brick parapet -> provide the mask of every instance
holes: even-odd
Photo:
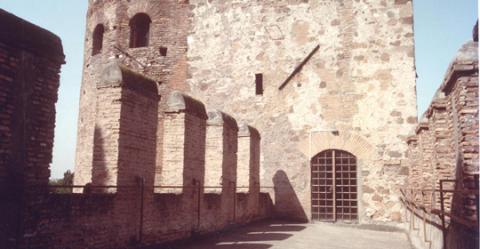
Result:
[[[52,158],[56,110],[55,105],[58,99],[59,75],[61,66],[64,62],[64,56],[61,41],[57,36],[39,27],[0,9],[0,142],[0,248],[21,248],[26,247],[24,235],[39,227],[41,222],[33,217],[33,212],[38,209],[37,197],[44,197],[47,192],[50,174],[49,168]]]
[[[143,76],[133,72],[116,62],[107,65],[102,73],[101,81],[97,82],[96,118],[94,139],[93,160],[91,165],[92,175],[91,182],[95,185],[122,185],[134,183],[134,175],[151,179],[155,169],[156,139],[158,96],[155,82]],[[140,172],[149,168],[148,173]],[[153,181],[148,180],[152,186]],[[115,191],[114,188],[107,191]]]
[[[238,191],[241,192],[250,192],[255,193],[259,191],[257,188],[260,183],[259,174],[260,160],[259,156],[260,150],[259,146],[260,140],[260,135],[258,131],[254,128],[245,123],[240,124],[240,130],[238,134],[239,138],[239,154],[238,177],[238,186],[244,187]]]
[[[205,186],[222,186],[222,188],[216,188],[206,189],[205,192],[216,193],[230,192],[229,195],[233,191],[237,181],[237,138],[238,128],[237,123],[234,118],[218,110],[208,110],[207,131],[206,154],[205,177]]]
[[[205,105],[199,101],[193,98],[178,91],[172,91],[167,100],[165,113],[186,113],[194,116],[207,121],[208,117],[206,110]]]
[[[133,91],[144,96],[158,101],[159,98],[156,83],[155,81],[144,76],[131,70],[117,61],[113,61],[106,65],[103,71],[101,76],[101,80],[97,82],[97,89],[105,88],[120,87]]]
[[[207,130],[206,158],[205,177],[205,193],[218,193],[222,195],[220,199],[223,212],[218,216],[217,223],[217,227],[224,227],[229,223],[234,222],[233,212],[235,203],[234,200],[238,178],[237,170],[238,132],[238,126],[236,121],[233,117],[218,110],[213,109],[208,111]]]
[[[56,64],[60,65],[65,63],[62,44],[60,38],[51,32],[19,18],[12,14],[0,9],[0,21],[2,24],[0,27],[0,41],[6,45],[15,48],[19,50],[28,52],[36,56],[46,58]]]
[[[255,128],[245,123],[242,123],[239,127],[239,137],[253,137],[259,139],[261,138],[259,131]]]
[[[6,200],[3,191],[0,206],[0,248],[121,248],[152,245],[171,240],[187,238],[194,233],[219,230],[229,224],[246,222],[271,215],[272,203],[269,195],[256,193],[256,210],[248,208],[250,197],[247,198],[247,209],[243,209],[245,202],[238,201],[235,191],[236,167],[229,167],[221,176],[225,181],[221,182],[222,186],[227,186],[226,181],[233,182],[232,191],[218,195],[204,195],[203,191],[207,114],[202,103],[183,94],[173,93],[177,98],[160,99],[159,94],[170,92],[159,88],[157,78],[136,69],[120,58],[112,59],[116,55],[112,51],[86,59],[79,125],[79,145],[74,183],[80,185],[94,183],[85,187],[88,191],[69,194],[55,194],[47,192],[47,186],[51,156],[60,65],[63,61],[63,54],[55,50],[51,50],[29,41],[21,42],[22,46],[39,46],[23,50],[2,42],[3,35],[0,39],[0,61],[5,63],[0,64],[0,103],[8,107],[0,110],[1,153],[11,153],[2,158],[10,158],[16,148],[26,149],[25,166],[3,161],[0,168],[0,187],[18,180],[18,175],[11,176],[11,172],[18,173],[24,178],[17,185],[29,190],[22,197],[8,192],[8,197],[23,198],[22,202]],[[223,125],[211,118],[210,127],[223,128],[220,138],[226,165],[236,165],[238,128],[233,118],[222,115]],[[156,185],[154,176],[171,176],[172,184],[183,188],[182,193],[170,194],[156,194],[152,188]],[[104,8],[109,8],[120,1],[94,1]],[[29,126],[16,126],[20,116],[27,118]],[[26,142],[13,148],[7,147],[13,139],[18,142]],[[118,185],[105,192],[98,185]],[[117,39],[119,35],[105,34],[106,41]],[[227,218],[221,223],[217,223],[219,215]],[[234,214],[237,209],[243,210],[239,218]],[[23,103],[17,96],[29,96]],[[158,160],[159,149],[165,156]],[[51,52],[48,58],[46,53],[42,53],[41,49]],[[12,82],[25,84],[17,88]],[[120,13],[126,9],[118,8],[115,13]],[[51,41],[53,45],[57,45],[55,36]],[[16,128],[24,132],[19,137]],[[98,14],[89,11],[89,17]],[[206,203],[201,208],[196,203]],[[126,27],[107,27],[113,29]],[[168,166],[172,166],[168,175]],[[202,212],[196,210],[205,207]]]
[[[242,123],[239,128],[238,141],[238,155],[239,159],[238,164],[238,168],[237,185],[241,187],[236,191],[239,193],[245,195],[237,195],[238,203],[241,203],[241,200],[246,199],[242,209],[239,209],[238,213],[239,213],[238,217],[244,222],[249,222],[259,216],[259,211],[260,175],[260,146],[261,138],[259,132],[254,128],[245,123]]]
[[[421,121],[417,126],[415,130],[415,133],[418,135],[420,135],[422,130],[428,130],[429,128],[429,123],[425,119]]]
[[[218,110],[214,109],[207,111],[208,116],[207,125],[210,126],[224,126],[229,128],[238,132],[239,128],[236,120],[231,116]]]
[[[447,70],[444,80],[427,110],[421,123],[415,129],[419,143],[416,149],[414,139],[407,139],[409,149],[407,159],[410,164],[409,187],[432,188],[439,188],[439,181],[443,179],[456,180],[455,184],[446,182],[442,188],[451,190],[472,189],[478,192],[478,183],[474,176],[479,174],[479,148],[478,73],[478,42],[467,42],[459,51]],[[458,193],[444,193],[445,210],[465,219],[475,220],[477,215],[474,203],[474,196],[464,196]],[[451,248],[466,248],[458,245],[465,245],[465,241],[472,241],[475,236],[468,235],[458,223],[453,219],[449,228],[447,242]],[[430,160],[433,164],[433,173],[428,172],[426,165],[420,170],[416,170],[418,163],[427,164]],[[432,203],[434,208],[440,208],[440,196],[438,192],[435,194],[436,202]],[[431,185],[426,185],[427,180]]]
[[[190,186],[194,184],[201,184],[203,187],[205,160],[206,126],[207,117],[208,118],[205,107],[202,103],[188,96],[177,91],[173,91],[168,97],[166,102],[167,106],[165,111],[163,145],[163,162],[161,167],[161,171],[156,182],[160,185],[167,185]],[[167,191],[177,193],[183,192],[183,190],[175,189],[177,190],[165,190]]]

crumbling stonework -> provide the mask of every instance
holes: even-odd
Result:
[[[478,219],[478,189],[479,153],[478,78],[478,42],[471,41],[462,46],[448,69],[444,80],[418,126],[409,140],[408,158],[409,176],[407,187],[407,196],[415,201],[416,208],[410,207],[408,211],[410,218],[410,235],[412,242],[420,248],[444,248],[444,243],[449,248],[478,248],[478,234],[476,230]],[[445,234],[446,238],[443,242],[441,227],[441,213],[440,180],[451,180],[442,185],[442,189],[458,191],[454,193],[444,193],[444,201],[445,211],[449,214],[446,219],[447,227]],[[415,226],[424,226],[429,237],[411,228]],[[461,194],[465,191],[470,191],[475,194]],[[422,222],[422,219],[427,219],[428,223]]]

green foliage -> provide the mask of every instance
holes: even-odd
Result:
[[[52,186],[69,186],[73,185],[73,181],[74,173],[73,173],[69,170],[68,170],[64,173],[64,177],[61,179],[54,179],[49,181],[49,185]],[[66,187],[68,188],[52,188],[52,192],[57,193],[72,193],[72,188],[70,188]]]

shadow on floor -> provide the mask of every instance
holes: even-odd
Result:
[[[300,224],[284,223],[277,221],[271,221],[269,222],[266,221],[239,228],[232,231],[223,232],[214,234],[200,238],[191,240],[177,245],[173,244],[159,248],[157,249],[266,249],[272,247],[271,241],[279,241],[288,239],[297,232],[304,230],[306,227]]]

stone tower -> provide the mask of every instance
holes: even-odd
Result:
[[[103,65],[111,60],[118,60],[127,67],[156,81],[161,96],[172,89],[183,90],[213,108],[220,109],[258,128],[261,138],[261,186],[272,186],[271,193],[275,200],[277,215],[302,220],[343,220],[363,223],[401,221],[401,205],[399,201],[399,187],[403,185],[408,171],[404,164],[407,136],[417,123],[412,2],[408,0],[383,1],[375,0],[287,0],[244,1],[196,0],[184,1],[174,0],[98,1],[90,0],[87,22],[84,73],[81,94],[75,184],[85,184],[91,181],[95,127],[96,101],[95,83],[102,74]],[[161,149],[162,116],[159,108],[157,147]],[[162,154],[157,152],[157,164],[161,163]]]

